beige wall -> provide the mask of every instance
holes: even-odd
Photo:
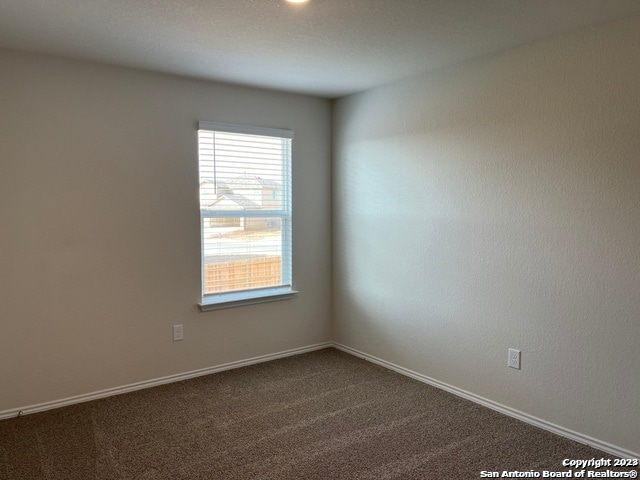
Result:
[[[0,328],[0,411],[7,410],[322,342],[329,340],[330,310],[330,137],[331,104],[326,100],[189,80],[170,76],[52,58],[0,51]],[[197,143],[197,120],[294,128],[294,282],[301,295],[293,300],[205,313],[197,310],[200,289]],[[172,324],[184,324],[185,341],[172,343]]]
[[[560,37],[430,75],[422,75],[337,101],[334,114],[334,335],[339,342],[523,412],[625,449],[640,452],[640,123],[640,19],[636,18]],[[522,371],[506,368],[508,347],[522,349]]]

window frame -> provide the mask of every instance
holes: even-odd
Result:
[[[198,122],[198,133],[203,130],[207,131],[276,137],[290,140],[290,147],[283,151],[282,166],[284,171],[282,189],[284,193],[281,209],[257,210],[219,210],[211,209],[203,210],[200,204],[201,198],[199,194],[200,223],[201,267],[201,300],[198,304],[201,311],[206,311],[223,309],[246,305],[284,300],[294,298],[299,292],[293,289],[293,283],[292,194],[292,177],[293,131],[289,129],[273,128],[202,121]],[[205,294],[205,245],[203,235],[205,221],[211,218],[280,218],[282,232],[281,253],[283,266],[289,265],[289,268],[282,268],[281,285],[272,287],[258,288],[246,290],[225,291]],[[198,166],[200,171],[201,165],[199,139],[198,140]]]

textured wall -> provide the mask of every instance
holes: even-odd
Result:
[[[640,452],[640,155],[640,18],[573,33],[431,75],[418,76],[337,101],[334,113],[334,286],[335,338],[342,343],[529,414],[635,452]],[[508,346],[523,350],[521,372],[506,367]]]
[[[330,102],[320,99],[206,83],[162,75],[4,51],[0,53],[0,287],[0,411],[11,409],[308,345],[329,340],[330,308]],[[203,313],[197,310],[200,289],[197,139],[197,120],[294,128],[294,285],[302,294],[295,300]],[[172,324],[184,323],[185,340],[172,343]]]

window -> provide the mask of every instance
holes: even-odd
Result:
[[[291,157],[293,132],[289,130],[200,122],[198,131],[200,190],[202,281],[202,311],[247,304],[291,298],[296,292],[292,291],[291,184]]]

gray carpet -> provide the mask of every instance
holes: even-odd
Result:
[[[87,480],[96,479],[253,479],[480,479],[480,471],[527,470],[560,470],[563,458],[614,457],[536,428],[336,350],[329,349],[288,358],[0,422],[0,479],[51,479]]]

